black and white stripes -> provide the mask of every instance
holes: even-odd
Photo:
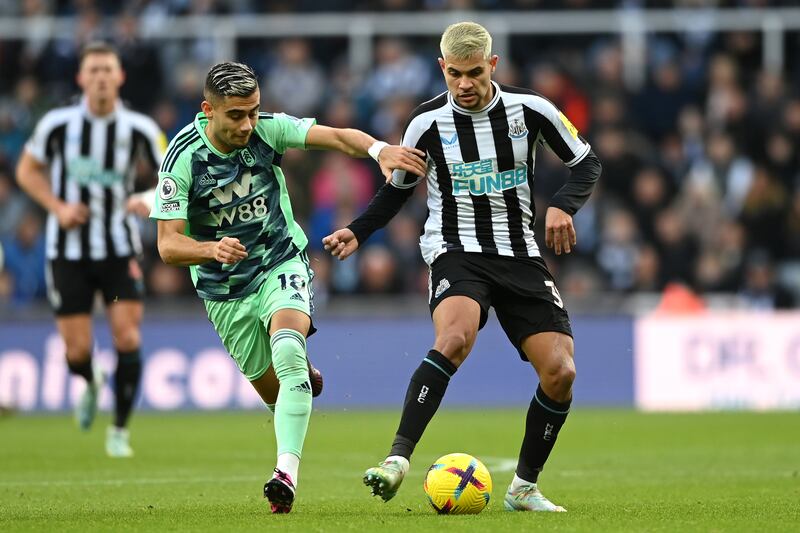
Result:
[[[126,201],[133,188],[136,158],[143,157],[156,169],[161,164],[165,142],[163,134],[151,118],[127,109],[119,101],[113,114],[102,117],[92,116],[84,101],[77,105],[54,109],[42,117],[25,149],[38,161],[49,166],[53,194],[67,203],[81,202],[89,208],[90,215],[88,223],[73,229],[65,230],[61,228],[55,215],[49,214],[46,226],[47,259],[92,260],[130,256],[141,252],[141,245],[133,217],[126,213]]]
[[[427,177],[429,214],[421,241],[423,257],[429,264],[440,254],[447,251],[477,252],[516,257],[534,257],[540,255],[533,233],[534,209],[532,194],[536,144],[546,144],[570,167],[581,161],[590,151],[590,147],[551,102],[529,90],[494,84],[495,93],[490,103],[479,111],[464,110],[446,93],[418,107],[413,113],[404,133],[402,144],[425,150],[430,163]],[[400,189],[414,187],[422,178],[396,170],[391,185]]]

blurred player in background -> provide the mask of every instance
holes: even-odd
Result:
[[[49,212],[46,229],[48,297],[56,315],[56,324],[66,346],[66,357],[70,372],[86,379],[87,386],[76,407],[77,422],[83,430],[89,429],[95,417],[99,392],[106,376],[92,364],[93,337],[91,313],[96,292],[101,290],[119,362],[114,377],[115,411],[113,424],[107,431],[106,450],[111,457],[128,457],[134,455],[129,443],[128,421],[134,405],[142,368],[140,357],[143,281],[137,258],[141,253],[141,244],[133,216],[127,210],[127,201],[133,190],[136,158],[144,158],[155,171],[161,162],[166,143],[165,137],[153,120],[126,108],[119,99],[119,91],[125,79],[118,53],[108,44],[98,42],[87,45],[81,53],[77,82],[83,93],[79,104],[51,110],[39,122],[18,163],[17,180],[22,189]]]
[[[411,377],[398,430],[387,459],[365,473],[364,482],[386,502],[394,496],[409,468],[410,456],[439,406],[450,379],[471,351],[478,332],[487,320],[489,307],[493,306],[501,325],[523,360],[532,363],[541,381],[529,407],[516,473],[504,499],[505,509],[525,511],[565,511],[544,497],[537,486],[538,477],[569,411],[575,374],[571,326],[566,310],[534,239],[533,171],[537,144],[546,144],[571,170],[570,178],[552,199],[545,217],[546,243],[557,254],[570,253],[577,240],[571,217],[588,198],[602,170],[599,161],[571,123],[552,103],[530,90],[499,85],[491,80],[499,57],[491,54],[491,36],[481,25],[465,22],[449,26],[442,36],[440,66],[449,90],[415,109],[404,132],[402,145],[424,150],[430,163],[427,178],[429,216],[420,243],[424,259],[430,266],[429,304],[435,329],[435,344]],[[377,194],[366,211],[346,228],[322,239],[326,248],[342,260],[354,252],[374,231],[388,224],[422,179],[401,170]]]
[[[312,393],[307,364],[306,337],[315,331],[310,317],[313,309],[311,283],[313,276],[305,250],[308,239],[294,219],[280,161],[287,148],[336,150],[355,157],[373,156],[388,179],[394,169],[423,176],[426,169],[417,149],[387,145],[358,130],[327,128],[308,118],[299,119],[283,114],[260,113],[260,92],[256,76],[249,66],[231,62],[215,65],[207,75],[201,113],[172,140],[159,172],[159,182],[152,217],[158,219],[158,246],[161,257],[168,264],[189,266],[198,295],[204,300],[209,317],[224,344],[247,379],[274,413],[278,457],[273,476],[263,487],[274,513],[290,512],[295,497],[301,453],[311,411]]]

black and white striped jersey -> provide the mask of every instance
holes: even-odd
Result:
[[[90,217],[86,224],[69,230],[62,230],[54,213],[49,213],[46,225],[46,246],[48,259],[94,260],[135,255],[141,252],[141,244],[133,215],[126,213],[126,199],[132,193],[136,159],[143,156],[156,170],[160,165],[166,145],[166,138],[154,121],[146,116],[128,109],[118,100],[113,113],[102,117],[92,115],[84,98],[80,103],[51,110],[40,120],[25,149],[38,161],[49,166],[53,194],[68,203],[81,202],[89,207]]]
[[[403,135],[402,145],[421,149],[427,153],[427,205],[429,213],[420,242],[423,257],[429,265],[442,253],[448,251],[476,252],[515,257],[535,257],[540,255],[533,231],[535,215],[532,194],[537,143],[546,145],[569,167],[576,165],[590,152],[590,148],[570,122],[551,102],[530,90],[493,83],[495,91],[491,102],[482,110],[472,111],[459,107],[448,91],[421,105],[414,111]],[[395,171],[391,184],[400,189],[415,187],[423,178],[404,171]]]

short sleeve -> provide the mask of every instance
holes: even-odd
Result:
[[[421,119],[412,119],[407,125],[405,130],[402,135],[401,146],[404,146],[419,149],[427,153],[429,149],[425,145],[424,132],[425,125]],[[395,169],[392,174],[391,184],[401,189],[413,188],[424,178],[401,169]]]
[[[47,145],[48,139],[53,131],[59,124],[56,113],[51,111],[43,116],[37,125],[33,133],[25,145],[25,149],[40,163],[44,164],[48,163]]]
[[[256,127],[259,134],[263,139],[279,153],[283,153],[289,148],[293,148],[306,149],[306,139],[308,131],[317,121],[313,118],[298,118],[282,113],[277,113],[270,115],[262,115],[259,120]]]
[[[542,115],[540,134],[546,144],[568,167],[572,167],[583,159],[590,152],[590,145],[580,136],[578,131],[568,118],[549,101],[543,98],[536,98],[535,111]]]
[[[159,168],[162,164],[167,147],[166,136],[156,123],[150,118],[143,115],[137,114],[132,117],[134,121],[134,133],[136,140],[142,143],[142,149],[143,153],[147,159],[155,168]]]
[[[188,196],[192,180],[187,157],[180,157],[173,167],[171,172],[159,172],[159,180],[154,197],[154,205],[151,211],[150,218],[164,220],[187,219],[188,205]]]

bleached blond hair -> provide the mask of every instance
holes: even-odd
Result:
[[[449,56],[456,59],[465,59],[472,58],[476,53],[481,53],[484,59],[489,59],[491,55],[492,38],[488,31],[481,25],[473,22],[458,22],[447,27],[442,36],[440,43],[440,49],[443,58]]]

